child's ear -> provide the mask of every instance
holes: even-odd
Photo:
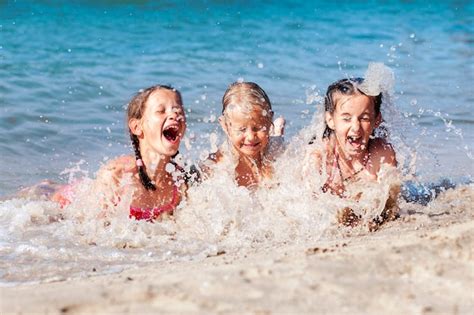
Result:
[[[141,136],[143,133],[143,131],[141,125],[141,120],[134,118],[133,118],[129,120],[128,124],[129,128],[133,134],[137,136]]]
[[[378,128],[380,124],[381,124],[383,120],[382,121],[382,117],[381,113],[379,113],[376,118],[375,122],[375,126],[373,127]]]
[[[228,135],[227,124],[226,126],[225,118],[224,116],[220,116],[218,119],[219,123],[220,123],[221,127],[226,134]]]
[[[333,130],[335,129],[334,126],[334,121],[333,116],[330,112],[326,112],[325,114],[325,118],[327,126],[331,129]]]

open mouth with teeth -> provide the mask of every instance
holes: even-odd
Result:
[[[165,127],[165,129],[163,131],[163,135],[167,141],[174,143],[177,142],[180,136],[179,127],[176,125],[170,125],[172,126]]]
[[[347,139],[349,144],[354,148],[357,149],[363,149],[365,146],[365,144],[362,137],[349,136]]]

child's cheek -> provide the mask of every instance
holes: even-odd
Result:
[[[269,132],[265,130],[266,131],[261,131],[260,133],[260,137],[265,138],[269,138],[270,136]]]

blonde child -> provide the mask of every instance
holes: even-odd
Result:
[[[325,99],[325,120],[326,126],[322,141],[322,148],[316,150],[310,155],[315,167],[324,176],[324,183],[321,188],[323,192],[328,192],[342,197],[359,198],[361,194],[352,195],[349,188],[357,182],[372,182],[377,181],[379,172],[384,165],[391,166],[397,166],[396,155],[391,145],[382,137],[375,137],[376,131],[382,121],[382,117],[380,109],[382,102],[382,93],[378,91],[373,92],[364,82],[362,78],[341,79],[328,87]],[[340,221],[347,225],[355,225],[359,217],[349,209],[345,209],[339,216]],[[384,212],[378,220],[383,220],[389,215]]]
[[[254,82],[237,82],[230,85],[222,98],[222,115],[218,120],[227,138],[227,144],[209,157],[204,169],[208,174],[213,167],[208,164],[220,163],[227,157],[233,160],[235,179],[237,185],[251,188],[257,186],[266,179],[271,178],[273,172],[272,165],[276,151],[281,147],[284,124],[283,118],[278,118],[273,126],[273,113],[270,100],[264,90]],[[272,132],[274,136],[270,137]]]
[[[132,194],[129,216],[138,220],[142,219],[152,221],[158,218],[165,213],[171,214],[181,200],[185,187],[181,176],[176,176],[178,165],[173,161],[173,157],[178,153],[178,149],[186,128],[186,121],[180,92],[171,87],[163,85],[155,85],[139,92],[133,98],[128,105],[127,114],[127,123],[134,152],[134,156],[122,156],[111,161],[100,169],[93,184],[102,208],[106,210],[115,206],[120,202],[122,196],[128,193]],[[74,196],[74,184],[60,188],[52,197],[52,200],[59,202],[62,206],[69,204]]]

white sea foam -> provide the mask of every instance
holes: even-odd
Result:
[[[255,191],[235,186],[232,159],[220,164],[211,177],[198,185],[190,187],[186,197],[176,210],[174,216],[154,223],[131,220],[128,216],[131,193],[122,196],[116,207],[105,215],[98,208],[99,195],[93,191],[92,178],[85,172],[81,171],[82,162],[67,170],[76,186],[76,196],[72,204],[61,210],[57,204],[37,196],[34,192],[0,201],[0,269],[1,283],[49,281],[98,273],[106,273],[154,262],[199,259],[229,251],[243,251],[269,246],[277,250],[280,244],[290,242],[301,243],[316,242],[329,231],[336,231],[336,213],[343,207],[348,206],[362,214],[366,222],[380,214],[393,186],[404,180],[413,178],[417,162],[414,150],[404,139],[400,127],[403,121],[391,97],[384,97],[382,108],[386,128],[391,131],[387,137],[397,151],[399,163],[398,170],[382,168],[378,183],[359,186],[362,196],[359,201],[343,200],[330,194],[320,193],[325,173],[321,174],[309,164],[308,155],[322,145],[321,140],[324,129],[324,115],[321,105],[314,116],[311,124],[287,141],[286,150],[276,161],[274,177]],[[386,95],[393,95],[393,73],[381,64],[371,64],[365,75],[370,89],[379,89]],[[215,151],[219,142],[216,133],[209,133],[210,148],[202,148],[200,156],[206,157],[209,151]],[[85,178],[76,182],[76,174],[82,174]],[[393,175],[402,171],[402,175]]]

